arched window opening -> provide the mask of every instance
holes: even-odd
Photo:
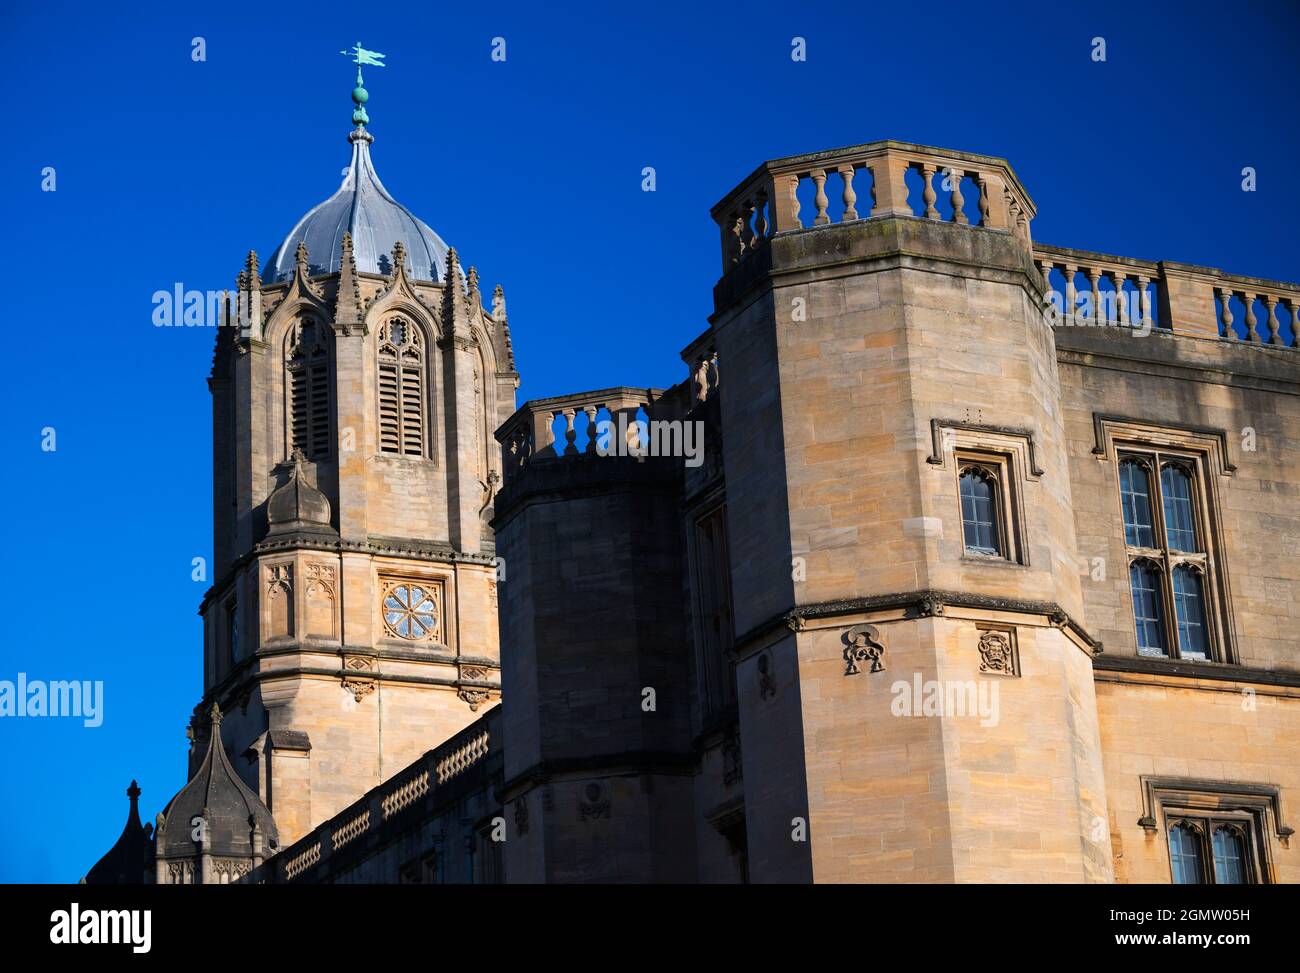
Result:
[[[1173,583],[1180,656],[1185,657],[1205,659],[1209,657],[1209,642],[1206,631],[1206,622],[1204,602],[1204,589],[1200,572],[1194,567],[1184,564],[1174,568]]]
[[[1155,547],[1155,539],[1150,492],[1150,481],[1146,465],[1141,460],[1127,459],[1120,464],[1121,495],[1126,538],[1126,543],[1131,546],[1149,548]]]
[[[1161,574],[1154,565],[1146,561],[1136,561],[1130,565],[1130,580],[1139,654],[1162,656],[1167,655]]]
[[[959,485],[961,501],[964,546],[967,551],[980,554],[999,556],[1003,555],[998,514],[997,480],[992,472],[982,467],[969,467],[962,470]]]
[[[1204,872],[1202,850],[1202,835],[1194,825],[1185,821],[1180,821],[1171,827],[1169,833],[1170,857],[1174,884],[1202,884],[1204,880]]]
[[[302,318],[295,322],[287,337],[285,353],[287,380],[287,409],[288,417],[287,453],[300,448],[308,459],[317,460],[330,454],[329,412],[330,404],[329,358],[324,328],[312,318]]]
[[[401,318],[393,318],[380,328],[378,339],[379,443],[381,451],[396,454],[422,456],[426,454],[425,417],[425,361],[422,335],[419,328]]]
[[[1192,494],[1192,480],[1186,469],[1179,464],[1167,463],[1161,469],[1161,483],[1166,533],[1169,549],[1180,552],[1195,552],[1199,550],[1196,540]]]

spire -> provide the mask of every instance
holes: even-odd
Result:
[[[469,306],[472,311],[481,311],[481,296],[479,288],[479,284],[478,273],[476,267],[471,266],[468,273],[467,280],[467,293]]]
[[[261,338],[262,314],[261,278],[258,268],[258,258],[255,250],[250,250],[247,255],[244,268],[239,277],[239,287],[237,311],[237,321],[240,337]]]
[[[494,289],[492,303],[492,314],[498,321],[502,321],[506,319],[506,304],[504,296],[503,288],[499,283]]]
[[[300,240],[295,252],[296,270],[299,280],[305,283],[308,277],[308,251],[305,241]]]
[[[141,824],[138,811],[138,799],[141,793],[138,783],[133,779],[126,791],[130,804],[127,821],[121,834],[114,846],[93,866],[82,880],[86,884],[143,884],[151,829]]]
[[[335,322],[346,334],[361,321],[361,293],[357,276],[351,232],[345,232],[342,239],[342,250],[335,310]]]
[[[448,251],[446,265],[446,274],[443,283],[443,306],[442,311],[444,332],[447,337],[457,337],[466,338],[470,337],[469,322],[469,310],[462,282],[462,273],[456,248],[452,247]]]
[[[244,280],[243,282],[247,290],[260,290],[261,284],[261,279],[258,267],[258,258],[255,250],[250,250],[247,255],[244,272]]]
[[[399,240],[394,243],[391,256],[393,281],[397,281],[399,275],[405,275],[406,259],[406,249],[404,244]]]

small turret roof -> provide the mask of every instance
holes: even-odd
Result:
[[[268,856],[278,844],[278,833],[271,813],[256,793],[241,780],[230,763],[221,740],[220,726],[222,718],[219,707],[214,703],[210,711],[208,748],[202,764],[191,779],[167,806],[157,833],[157,855],[162,858],[191,857],[199,851],[199,844],[194,837],[196,817],[205,818],[210,853],[215,856],[248,858],[253,855],[252,833],[255,828],[260,830],[263,837],[263,854]]]

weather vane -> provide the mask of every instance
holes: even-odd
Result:
[[[368,93],[364,87],[361,69],[362,65],[380,67],[386,67],[382,59],[387,56],[379,52],[364,49],[358,40],[354,45],[352,50],[346,50],[338,52],[348,57],[357,65],[357,73],[356,86],[352,94],[352,98],[356,106],[352,118],[354,124],[360,126],[366,125],[369,119],[364,106],[368,99]]]

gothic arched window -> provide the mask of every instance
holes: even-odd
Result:
[[[1120,465],[1121,496],[1127,545],[1135,547],[1152,548],[1155,544],[1148,467],[1143,461],[1136,459],[1126,459]]]
[[[1204,869],[1202,853],[1202,834],[1199,828],[1187,821],[1181,821],[1171,827],[1169,833],[1170,858],[1174,884],[1201,884],[1204,880]]]
[[[1204,590],[1201,573],[1195,565],[1181,564],[1173,570],[1173,589],[1175,602],[1179,653],[1181,657],[1208,658],[1209,644],[1206,632],[1204,600]]]
[[[1267,881],[1266,875],[1257,865],[1258,858],[1252,839],[1259,840],[1261,835],[1248,819],[1238,818],[1229,819],[1180,813],[1177,817],[1170,817],[1168,834],[1171,869],[1174,884],[1248,884]]]
[[[1165,636],[1163,585],[1159,569],[1150,560],[1136,560],[1130,566],[1130,583],[1139,654],[1163,656],[1167,654]]]
[[[1000,527],[998,520],[998,483],[995,474],[987,468],[972,466],[961,470],[959,482],[965,551],[981,554],[1003,556]]]
[[[1195,552],[1199,550],[1196,540],[1192,494],[1192,480],[1186,468],[1179,464],[1165,463],[1161,470],[1161,488],[1167,539],[1169,548],[1174,551],[1185,552]]]
[[[379,445],[382,452],[421,456],[426,455],[425,416],[425,354],[420,329],[402,318],[394,318],[381,326],[378,337],[378,395]]]
[[[287,391],[287,453],[300,448],[308,459],[318,459],[328,456],[330,451],[329,411],[330,405],[329,358],[324,327],[311,318],[304,317],[294,323],[286,339],[285,356]]]
[[[1205,506],[1207,496],[1202,464],[1195,457],[1134,450],[1121,455],[1118,472],[1122,513],[1130,571],[1130,583],[1139,654],[1209,660],[1223,657],[1221,621],[1216,621],[1215,580],[1211,525]]]

